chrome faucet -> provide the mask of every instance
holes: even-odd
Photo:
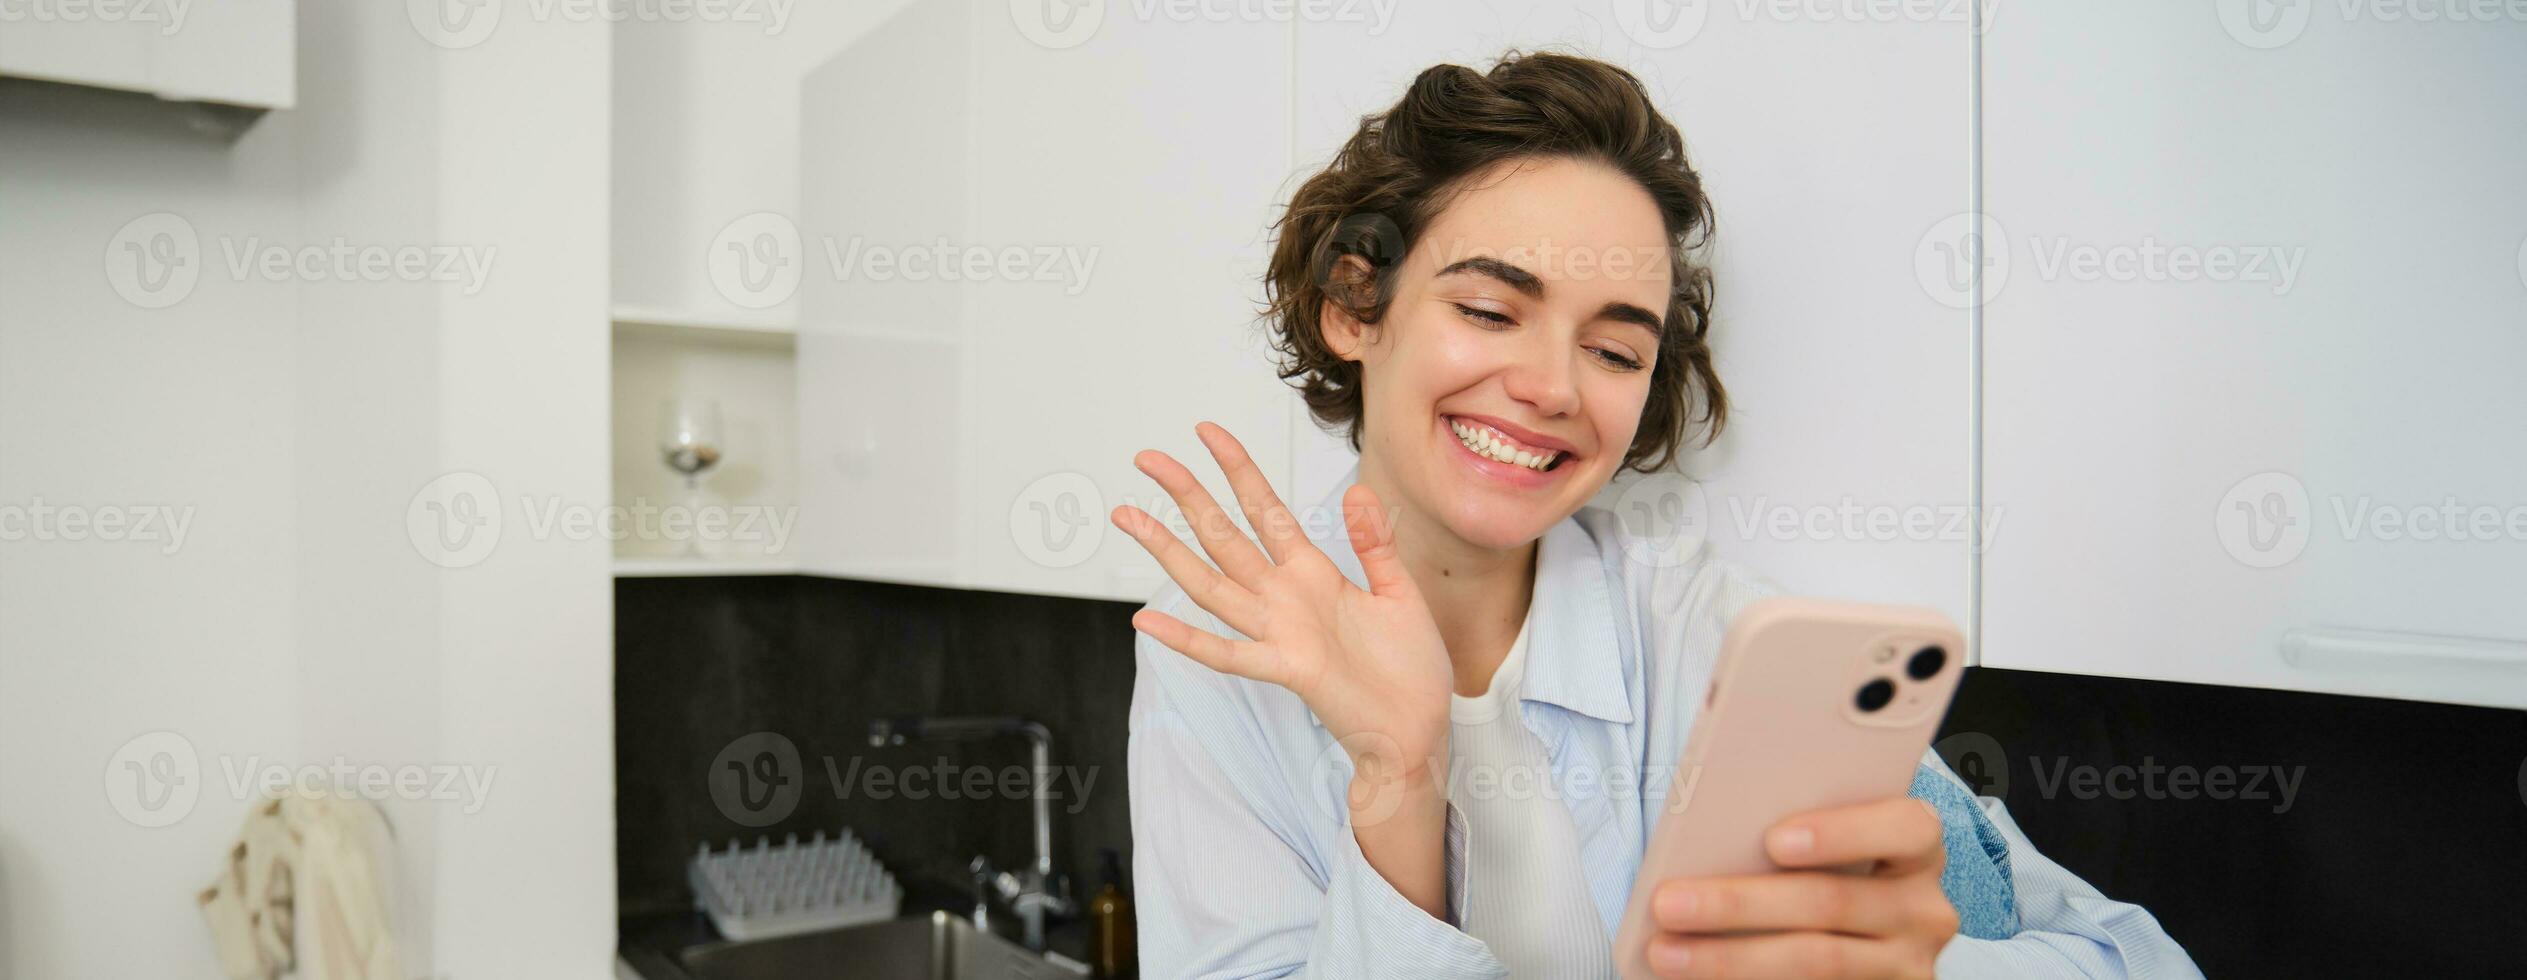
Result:
[[[1023,736],[1030,744],[1033,778],[1031,793],[1034,858],[1032,866],[1020,872],[994,871],[987,858],[978,854],[969,865],[975,880],[978,901],[971,917],[978,928],[988,928],[989,907],[985,892],[996,893],[1022,921],[1024,945],[1039,952],[1045,948],[1045,924],[1048,917],[1068,917],[1076,911],[1066,880],[1054,876],[1051,839],[1051,735],[1043,725],[1015,717],[910,717],[874,721],[869,728],[870,746],[904,745],[908,740],[967,741],[1010,735]]]

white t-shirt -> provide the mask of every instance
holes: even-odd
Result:
[[[1529,644],[1524,623],[1484,694],[1473,697],[1451,695],[1452,761],[1448,797],[1466,822],[1461,929],[1485,943],[1515,978],[1611,978],[1611,942],[1581,872],[1576,834],[1567,808],[1552,790],[1553,772],[1540,742],[1526,726],[1518,704]]]

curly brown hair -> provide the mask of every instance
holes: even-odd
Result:
[[[1330,300],[1364,324],[1378,324],[1394,295],[1395,279],[1382,273],[1398,264],[1464,181],[1504,161],[1520,158],[1577,158],[1608,164],[1641,186],[1659,208],[1670,243],[1671,294],[1642,417],[1623,464],[1643,472],[1663,468],[1676,458],[1692,425],[1705,424],[1705,445],[1725,424],[1728,400],[1714,370],[1707,341],[1713,292],[1710,270],[1689,253],[1708,241],[1714,217],[1678,129],[1658,113],[1635,75],[1605,62],[1563,54],[1510,52],[1485,73],[1457,65],[1438,65],[1421,72],[1396,106],[1367,117],[1326,168],[1301,184],[1280,220],[1265,283],[1269,323],[1282,377],[1299,391],[1321,426],[1346,430],[1353,449],[1359,449],[1363,407],[1361,366],[1334,353],[1323,333],[1320,313]]]

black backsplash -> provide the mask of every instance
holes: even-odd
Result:
[[[2039,849],[2110,896],[2148,907],[2211,976],[2527,976],[2527,743],[2527,712],[2035,672],[1970,670],[1940,744],[1953,766],[1988,782]],[[1048,725],[1064,776],[1094,774],[1084,803],[1067,797],[1055,807],[1057,863],[1086,893],[1102,846],[1130,852],[1125,753],[1133,664],[1129,604],[797,577],[617,580],[618,891],[625,916],[686,908],[684,863],[698,843],[852,826],[899,875],[955,888],[974,853],[1015,869],[1032,854],[1023,796],[970,800],[872,798],[865,779],[838,793],[833,773],[947,765],[1001,772],[1028,761],[1021,741],[869,748],[869,721],[908,714],[1017,714]],[[759,830],[739,824],[712,794],[708,775],[732,741],[756,731],[779,732],[797,746],[800,793],[788,815]],[[2225,766],[2234,780],[2217,799],[2197,784],[2177,799],[2166,774],[2183,765],[2200,777]],[[2299,773],[2288,801],[2270,774],[2250,789],[2248,765]],[[2140,780],[2154,765],[2159,793]]]
[[[2001,798],[2037,849],[2109,895],[2148,908],[2211,977],[2527,977],[2527,718],[2525,712],[2382,699],[1978,668],[1968,673],[1938,747],[1953,767]],[[2288,796],[2274,776],[2247,770],[2261,765],[2297,776]],[[2179,766],[2193,773],[2180,798],[2169,774]],[[2203,778],[2224,766],[2229,776],[2215,796]]]
[[[1022,782],[1002,793],[999,780],[1030,763],[1020,739],[871,748],[866,737],[872,720],[910,715],[1016,715],[1045,724],[1054,737],[1056,865],[1084,896],[1094,890],[1100,847],[1130,852],[1125,753],[1133,664],[1130,604],[800,577],[618,578],[616,586],[616,702],[618,897],[624,916],[689,908],[684,866],[698,845],[853,828],[897,875],[953,888],[968,880],[965,862],[982,853],[1002,869],[1021,869],[1032,857],[1030,814]],[[768,730],[795,744],[798,763],[776,765],[773,779],[797,779],[800,791],[784,817],[758,829],[731,817],[780,814],[779,797],[747,798],[726,776],[716,797],[709,776],[732,741]],[[967,796],[969,778],[994,784],[981,801]],[[738,752],[750,764],[756,745]]]

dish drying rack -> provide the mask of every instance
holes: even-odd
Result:
[[[733,840],[720,852],[703,843],[689,864],[689,878],[698,908],[705,912],[723,937],[733,940],[760,939],[892,919],[899,914],[903,893],[901,886],[862,842],[847,829],[830,840],[821,830],[803,844],[794,832],[777,846],[761,836],[750,849]]]

